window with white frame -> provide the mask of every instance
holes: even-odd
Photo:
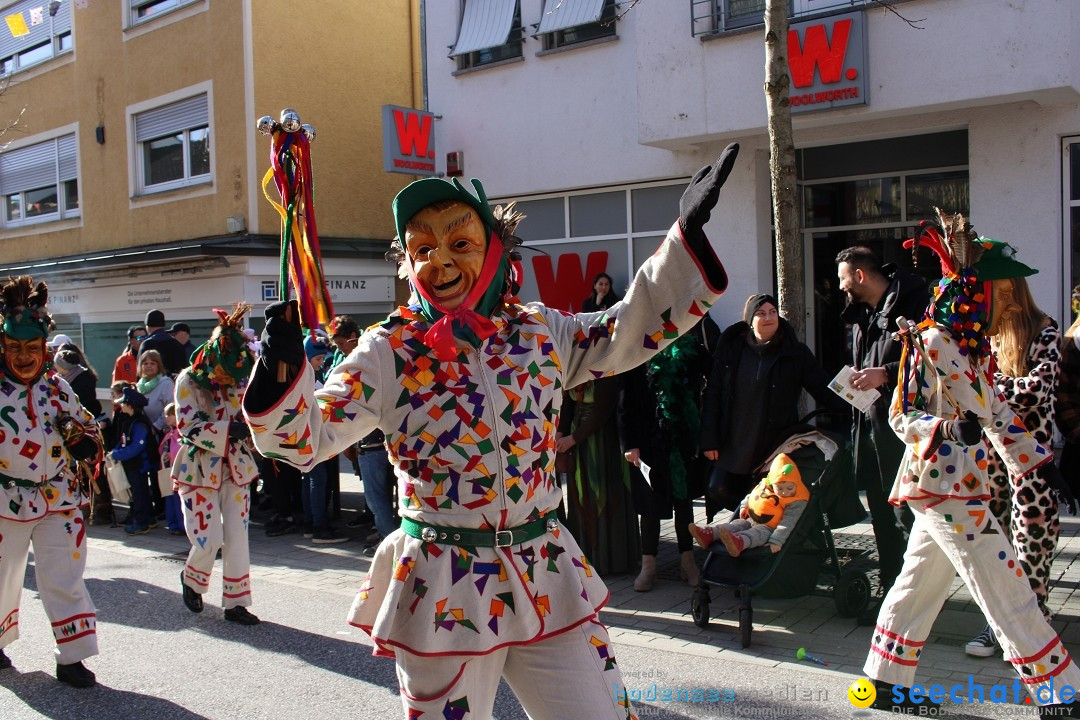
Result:
[[[7,20],[5,32],[0,32],[0,74],[8,75],[50,60],[73,49],[71,14],[71,2],[46,2],[42,0],[26,0],[0,10],[0,14]]]
[[[133,26],[153,19],[185,6],[193,4],[202,0],[130,0],[130,12],[129,25]]]
[[[456,60],[458,71],[478,67],[523,56],[523,30],[521,18],[520,0],[462,0],[462,10],[460,28],[457,41],[451,49],[450,56]]]
[[[764,25],[764,16],[767,0],[691,0],[692,26],[692,34],[696,36],[718,34],[750,27]],[[877,0],[789,0],[789,18],[793,21],[802,21],[811,17],[848,12],[877,4]],[[893,4],[907,0],[893,0]]]
[[[617,9],[615,0],[545,0],[543,15],[536,34],[541,37],[544,50],[552,50],[602,38],[616,36]]]
[[[3,200],[2,224],[5,228],[71,218],[80,215],[75,133],[52,139],[0,153],[0,196]]]
[[[143,194],[170,190],[211,182],[211,158],[208,97],[205,93],[134,115],[136,154],[138,162],[138,193]]]
[[[1067,256],[1070,265],[1068,279],[1070,289],[1080,286],[1080,135],[1063,138],[1063,220]],[[1067,308],[1072,312],[1062,316],[1070,319],[1066,326],[1080,313],[1080,308],[1074,307]]]

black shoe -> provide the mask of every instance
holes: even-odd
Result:
[[[361,512],[353,519],[347,522],[347,527],[354,529],[364,527],[371,527],[374,523],[374,515],[369,511],[366,510]]]
[[[381,543],[372,543],[363,548],[362,553],[364,557],[372,558],[376,553],[380,544]]]
[[[266,525],[265,532],[268,537],[272,537],[281,536],[289,533],[295,531],[296,527],[291,517],[279,517],[273,519]]]
[[[224,619],[228,621],[250,626],[260,624],[259,618],[248,611],[245,607],[238,606],[224,610]]]
[[[191,611],[195,613],[201,613],[203,610],[203,601],[201,595],[185,584],[184,579],[184,574],[182,570],[181,575],[181,582],[183,590],[183,601],[186,607]]]
[[[96,678],[93,672],[86,668],[81,661],[71,664],[57,664],[56,674],[58,681],[69,685],[76,688],[88,688],[96,685]]]
[[[331,526],[326,526],[314,530],[311,541],[315,544],[338,544],[346,542],[350,539],[336,530]]]
[[[3,650],[0,650],[0,670],[8,669],[12,667],[12,662],[6,655]]]

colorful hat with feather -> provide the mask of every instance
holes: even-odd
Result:
[[[212,309],[219,316],[219,324],[214,329],[209,340],[197,348],[192,357],[192,364],[188,372],[190,377],[195,383],[208,390],[216,387],[240,385],[249,377],[254,365],[254,358],[248,346],[248,338],[244,335],[242,321],[245,314],[250,310],[251,306],[245,303],[238,303],[235,310],[231,313],[218,309]]]
[[[35,287],[32,276],[25,275],[16,277],[9,277],[9,281],[0,288],[1,301],[0,312],[3,316],[2,331],[4,335],[21,340],[29,340],[39,337],[46,338],[55,325],[46,307],[48,296],[47,285],[43,282],[38,282]]]
[[[989,340],[986,333],[990,323],[992,294],[990,282],[994,280],[1029,276],[1039,272],[1016,259],[1016,248],[1004,242],[978,236],[962,213],[950,214],[935,207],[939,223],[920,222],[919,231],[914,238],[905,240],[903,246],[912,250],[913,263],[917,264],[917,250],[919,246],[931,248],[941,263],[942,277],[924,317],[945,328],[959,341],[961,353],[983,358],[989,351]]]

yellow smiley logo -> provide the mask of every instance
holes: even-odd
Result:
[[[848,698],[852,705],[858,708],[867,708],[876,700],[876,689],[873,683],[863,677],[851,684],[848,690]]]

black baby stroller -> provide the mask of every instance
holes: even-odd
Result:
[[[837,528],[863,520],[866,513],[848,480],[852,471],[850,450],[817,429],[805,426],[804,430],[791,435],[762,465],[767,470],[775,455],[786,453],[797,466],[810,492],[810,500],[787,540],[776,554],[767,546],[748,548],[736,558],[731,557],[720,543],[714,543],[702,567],[700,585],[694,589],[691,601],[691,614],[696,625],[705,629],[710,623],[710,586],[738,591],[739,600],[739,628],[742,647],[750,646],[753,612],[750,599],[754,593],[771,598],[796,598],[814,592],[820,577],[831,586],[838,613],[852,618],[867,608],[871,597],[871,583],[865,571],[869,550],[837,549],[831,532],[830,517]]]

